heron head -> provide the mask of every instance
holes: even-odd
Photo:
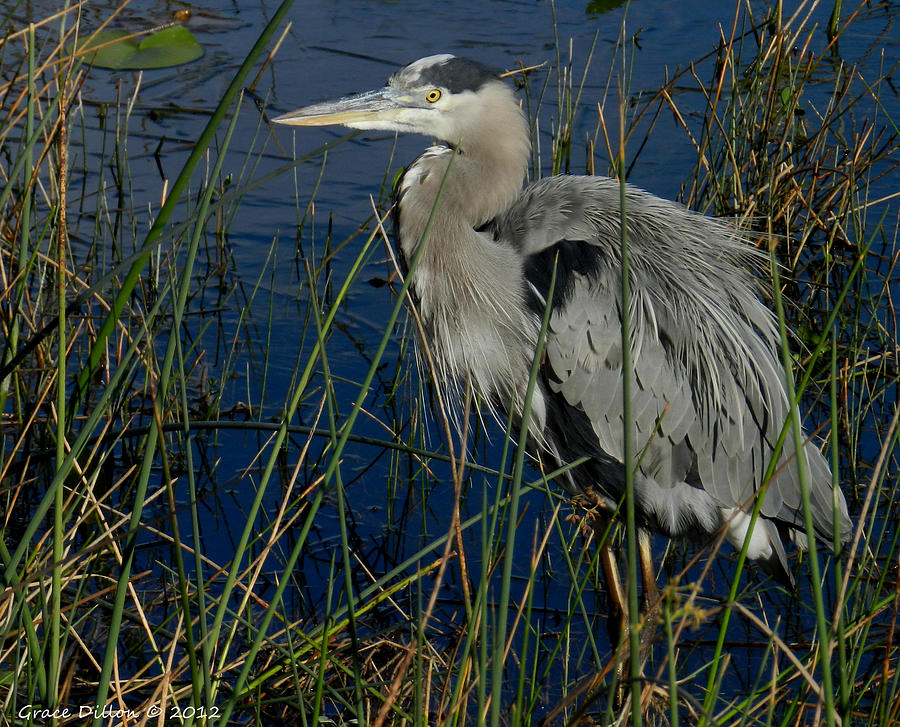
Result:
[[[511,89],[491,70],[477,62],[447,54],[441,54],[420,59],[392,74],[384,88],[302,108],[274,118],[275,123],[303,126],[343,125],[354,129],[395,131],[425,135],[453,144],[460,144],[486,128],[485,120],[513,111],[520,114]]]

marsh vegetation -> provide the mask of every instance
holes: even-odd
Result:
[[[733,218],[772,256],[775,297],[800,405],[824,446],[857,527],[842,555],[791,553],[799,592],[789,593],[718,543],[654,543],[663,597],[655,622],[659,637],[645,665],[640,710],[620,694],[616,666],[627,650],[606,637],[606,601],[587,502],[574,502],[520,453],[500,422],[476,415],[477,401],[451,412],[414,362],[415,321],[407,314],[385,224],[396,163],[372,181],[372,213],[343,226],[317,201],[329,151],[347,144],[346,135],[296,156],[268,122],[266,72],[275,61],[289,3],[283,4],[253,46],[150,201],[133,184],[133,168],[154,158],[135,149],[140,123],[139,87],[97,106],[80,93],[90,68],[70,45],[82,28],[75,8],[22,26],[0,19],[0,436],[0,713],[12,724],[84,723],[85,704],[96,724],[154,724],[160,709],[173,723],[318,725],[611,724],[640,715],[647,723],[889,725],[900,719],[897,622],[900,615],[897,318],[900,136],[895,57],[842,58],[841,36],[861,23],[893,28],[896,6],[863,4],[821,24],[823,8],[808,2],[791,14],[777,2],[760,15],[741,4],[710,55],[670,74],[658,89],[635,88],[631,79],[640,37],[624,23],[607,67],[558,38],[548,63],[514,75],[534,130],[532,177],[558,172],[610,174],[623,138],[629,174],[659,133],[684,135],[696,161],[684,171],[683,202],[708,214]],[[251,268],[236,261],[230,229],[245,214],[265,228],[267,215],[247,199],[270,187],[295,207],[293,226],[262,231],[271,241]],[[233,151],[238,124],[247,138]]]

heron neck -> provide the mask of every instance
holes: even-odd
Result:
[[[530,137],[528,125],[511,92],[504,85],[498,84],[494,93],[506,95],[489,106],[491,110],[472,117],[463,128],[460,140],[452,147],[431,147],[410,166],[400,186],[400,242],[407,259],[411,260],[426,231],[428,220],[434,216],[428,237],[445,242],[466,237],[509,208],[521,192],[530,153]],[[451,253],[445,249],[434,249],[432,253],[445,257]]]
[[[537,336],[525,314],[519,252],[479,229],[510,207],[520,195],[529,156],[529,134],[527,124],[510,91],[504,104],[494,104],[489,118],[473,118],[469,124],[456,128],[478,130],[471,134],[463,133],[456,147],[430,147],[409,168],[399,187],[399,242],[407,264],[416,261],[410,275],[425,336],[437,367],[435,375],[447,382],[470,380],[486,399],[507,402],[513,397],[524,400],[524,391],[510,389],[510,382],[526,382],[532,347],[522,341]]]
[[[481,112],[472,116],[455,148],[459,153],[452,166],[448,180],[462,186],[458,193],[465,195],[469,204],[466,213],[469,223],[477,229],[507,209],[519,195],[525,178],[530,151],[530,133],[527,121],[510,89],[504,84],[498,83],[481,91],[482,99]],[[451,210],[458,215],[461,210]]]
[[[483,139],[476,143],[470,143],[462,147],[450,171],[448,182],[452,181],[461,187],[459,193],[466,196],[469,206],[466,214],[470,225],[477,229],[509,208],[520,194],[525,177],[530,146],[527,135],[522,138],[503,138],[503,132],[499,132],[494,143]]]

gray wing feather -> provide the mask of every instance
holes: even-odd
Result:
[[[748,505],[758,490],[788,410],[771,313],[759,302],[753,270],[761,261],[757,253],[725,225],[629,187],[626,201],[631,272],[632,349],[635,372],[631,413],[641,449],[645,449],[639,472],[664,489],[684,485],[703,489],[722,509]],[[548,250],[561,241],[588,243],[595,260],[590,272],[568,272],[564,302],[552,312],[546,354],[550,390],[584,412],[604,453],[622,461],[622,404],[619,257],[619,182],[599,177],[553,177],[531,185],[513,207],[495,223],[497,237],[514,244],[525,258]],[[799,524],[802,510],[792,439],[788,436],[779,463],[781,467],[769,485],[761,509],[764,516]],[[834,509],[828,465],[812,443],[805,446],[816,528],[828,533]],[[850,532],[846,505],[840,497],[837,509],[843,532]]]

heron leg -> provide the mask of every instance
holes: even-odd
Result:
[[[620,572],[618,563],[611,547],[603,538],[609,523],[606,518],[601,518],[601,522],[595,525],[595,533],[600,543],[599,550],[599,557],[603,574],[607,587],[610,611],[608,625],[611,642],[616,647],[627,633],[628,623],[627,595]],[[642,594],[642,619],[645,623],[641,640],[642,645],[651,643],[656,630],[650,627],[651,619],[646,618],[658,607],[660,596],[652,554],[649,532],[640,528],[638,542],[638,560],[643,587]]]
[[[609,608],[607,627],[610,640],[614,650],[627,649],[626,644],[629,630],[627,595],[613,549],[603,537],[607,530],[610,521],[602,516],[594,525],[595,534],[600,543],[598,555],[607,589]],[[652,557],[650,534],[641,528],[638,533],[638,560],[641,579],[643,583],[640,634],[640,658],[642,665],[648,657],[657,633],[656,621],[652,614],[659,606],[660,598],[654,563]],[[627,697],[625,686],[629,669],[629,657],[627,653],[616,665],[616,672],[620,686],[617,698],[623,705]]]
[[[602,541],[599,550],[599,557],[606,585],[610,612],[607,621],[607,628],[611,644],[615,648],[624,641],[627,633],[628,623],[627,598],[620,574],[618,564],[610,544],[606,541]],[[602,537],[602,532],[606,530],[598,528],[598,537]]]
[[[651,645],[655,639],[657,630],[657,621],[655,613],[660,603],[660,594],[657,581],[656,570],[653,560],[649,532],[643,529],[638,530],[638,556],[643,586],[642,598],[643,602],[642,607],[643,612],[640,639],[642,655],[642,660],[646,659]]]

